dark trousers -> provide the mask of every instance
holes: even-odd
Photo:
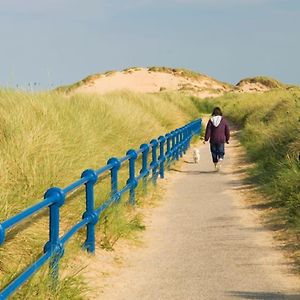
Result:
[[[211,143],[210,146],[211,153],[212,155],[212,159],[214,163],[217,163],[221,157],[223,159],[225,154],[225,150],[224,143]]]

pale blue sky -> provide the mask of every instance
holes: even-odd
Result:
[[[90,74],[110,70],[123,69],[130,66],[165,66],[189,68],[227,82],[235,83],[245,77],[257,75],[266,75],[274,77],[285,82],[300,84],[300,0],[85,0],[0,0],[0,86],[26,86],[30,83],[38,82],[43,89],[76,81]]]

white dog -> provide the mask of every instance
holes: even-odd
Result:
[[[200,161],[200,152],[198,148],[194,148],[193,151],[193,157],[194,163],[199,163]]]

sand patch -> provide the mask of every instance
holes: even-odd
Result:
[[[76,88],[74,92],[83,93],[92,93],[103,94],[118,90],[126,90],[143,93],[150,93],[164,91],[179,91],[191,93],[201,98],[214,97],[221,95],[229,90],[227,86],[211,78],[204,76],[199,79],[190,78],[173,74],[174,73],[158,72],[153,72],[146,68],[138,68],[140,69],[117,72],[112,72],[96,76],[92,76],[91,79],[84,84],[77,88]]]

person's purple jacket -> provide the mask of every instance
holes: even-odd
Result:
[[[208,121],[205,134],[205,141],[211,140],[210,141],[210,143],[214,143],[219,144],[228,143],[230,138],[230,133],[229,126],[227,121],[224,117],[220,116],[214,116]]]

